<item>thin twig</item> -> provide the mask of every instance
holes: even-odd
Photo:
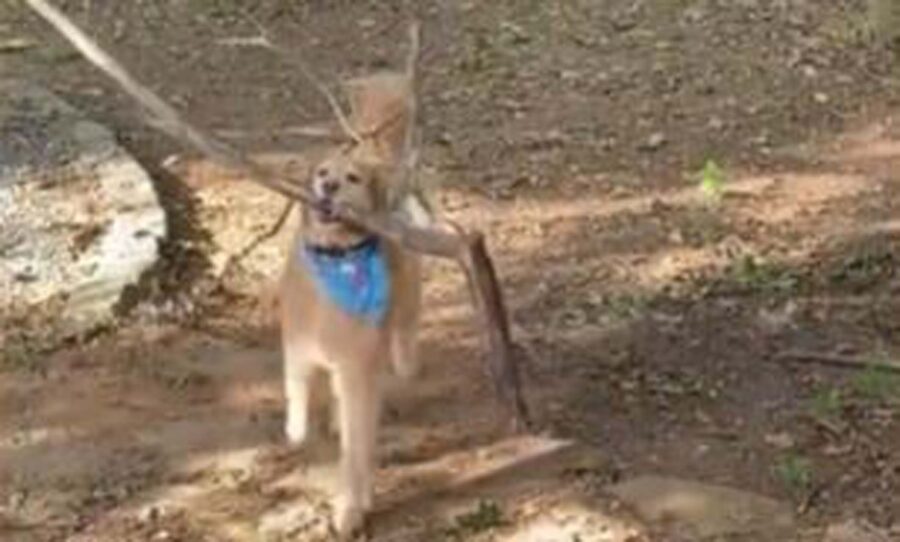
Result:
[[[409,110],[402,159],[406,172],[404,180],[404,188],[408,190],[412,189],[419,197],[417,183],[419,154],[418,150],[418,133],[417,129],[418,107],[418,90],[417,86],[418,74],[418,67],[421,51],[421,27],[419,21],[413,21],[408,29],[410,43],[406,61],[405,72],[410,89]]]
[[[433,206],[423,188],[419,183],[419,173],[420,143],[417,122],[419,116],[418,89],[419,73],[418,67],[421,60],[421,23],[415,19],[408,28],[409,43],[405,66],[405,74],[409,88],[408,117],[403,150],[401,156],[401,162],[403,169],[402,186],[405,191],[417,200],[420,206],[429,213],[433,212]]]
[[[279,129],[269,130],[265,131],[269,135],[284,135],[305,137],[307,138],[324,140],[336,143],[346,142],[347,136],[326,127],[318,126],[290,126]],[[249,131],[230,129],[224,129],[214,131],[217,136],[228,139],[234,139],[258,137],[263,134]]]
[[[809,488],[800,504],[796,507],[797,515],[802,516],[808,513],[819,498],[828,486],[823,482],[823,483],[816,484]]]
[[[244,13],[244,17],[260,31],[258,36],[223,38],[217,42],[222,45],[238,47],[257,47],[267,49],[275,53],[285,61],[298,67],[306,79],[311,82],[327,101],[346,136],[339,139],[343,141],[347,138],[358,144],[363,140],[373,138],[392,125],[401,117],[400,113],[395,113],[376,125],[364,131],[360,131],[354,127],[335,96],[321,80],[313,72],[299,54],[289,50],[275,41],[268,30],[251,15]],[[418,29],[415,35],[407,63],[414,62],[419,53],[418,36]],[[303,129],[297,134],[310,137],[335,138],[334,134],[328,133],[323,135],[314,130]],[[415,112],[414,106],[411,111],[410,122],[414,124]],[[414,23],[416,30],[419,23]]]
[[[797,350],[788,350],[777,355],[775,358],[781,361],[793,363],[814,363],[841,368],[847,368],[862,369],[873,367],[893,372],[900,373],[900,364],[888,361],[874,361],[870,359],[842,355],[830,353],[825,353]]]
[[[418,77],[418,65],[421,49],[421,27],[419,21],[414,21],[410,24],[409,31],[409,38],[410,42],[406,62],[405,73],[410,87],[409,108],[408,119],[404,152],[404,157],[408,157],[408,155],[413,153],[413,149],[417,147],[417,129],[416,120],[418,117],[418,105],[417,101],[418,93],[417,83]]]
[[[807,416],[812,423],[812,424],[837,438],[841,438],[845,436],[846,426],[834,421],[826,419],[825,417],[811,414]]]
[[[288,200],[274,223],[267,230],[256,237],[236,254],[229,258],[225,266],[226,271],[232,265],[238,264],[263,243],[276,236],[281,230],[289,217],[292,210],[295,204],[294,200]]]

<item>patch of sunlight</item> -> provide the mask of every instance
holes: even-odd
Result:
[[[652,288],[660,285],[669,283],[678,278],[689,275],[692,271],[725,266],[729,260],[723,251],[715,250],[715,247],[694,248],[686,247],[676,247],[653,254],[644,264],[640,265],[634,275],[637,279],[640,286]]]
[[[900,233],[900,220],[893,220],[887,221],[880,222],[863,229],[863,233],[892,234]]]
[[[869,141],[862,145],[855,146],[840,155],[841,157],[852,160],[883,160],[900,159],[900,142],[896,141],[883,140],[881,141]]]
[[[457,324],[470,321],[475,316],[470,303],[466,299],[466,303],[445,303],[429,306],[423,315],[426,322],[432,325],[438,325]]]
[[[751,186],[767,186],[765,198],[759,197],[753,205],[736,207],[733,211],[737,216],[771,225],[784,224],[802,217],[814,216],[823,211],[828,203],[839,201],[877,189],[875,181],[862,175],[839,174],[817,174],[807,175],[789,174],[777,177],[759,177]],[[758,191],[751,190],[739,192],[748,195],[763,195]]]
[[[498,537],[498,542],[547,542],[551,541],[574,542],[624,542],[635,539],[639,534],[638,530],[628,522],[601,512],[582,503],[568,502],[554,506],[549,510],[542,510],[539,516],[525,522],[511,531],[504,533]]]
[[[210,472],[222,471],[251,473],[256,470],[257,460],[264,446],[248,446],[248,447],[199,453],[195,453],[185,456],[177,467],[179,471],[187,473]]]
[[[441,493],[478,484],[503,475],[525,478],[531,475],[537,475],[536,465],[550,459],[576,446],[573,441],[544,438],[535,436],[515,436],[477,448],[444,454],[432,460],[419,462],[413,465],[387,466],[382,472],[381,486],[384,492],[403,494],[409,503],[415,503],[429,493]]]
[[[497,253],[501,269],[506,258],[521,259],[536,254],[546,254],[549,249],[565,252],[570,241],[585,237],[585,219],[589,219],[592,227],[599,233],[606,227],[603,221],[623,213],[634,215],[638,221],[645,215],[648,221],[655,215],[654,207],[660,203],[681,213],[688,213],[704,205],[704,195],[692,183],[679,189],[638,195],[619,199],[587,195],[577,199],[526,199],[480,202],[461,211],[456,218],[466,224],[484,224],[477,226],[490,230],[492,243],[500,248]],[[877,189],[876,180],[861,175],[841,174],[789,174],[782,175],[732,176],[723,189],[724,206],[718,211],[724,216],[739,220],[749,219],[771,225],[781,225],[801,217],[809,217],[827,211],[827,205]],[[684,266],[690,267],[689,259],[705,265],[709,255],[684,253],[679,255],[661,257],[651,264],[652,272],[668,278],[673,273],[672,258],[685,260]]]
[[[883,119],[846,135],[841,138],[842,144],[839,148],[839,152],[833,153],[826,157],[831,161],[856,161],[887,160],[900,159],[900,142],[891,135],[891,119]]]
[[[178,468],[188,476],[187,482],[179,480],[156,488],[130,504],[121,513],[137,517],[146,516],[151,509],[162,515],[175,513],[184,515],[189,522],[212,536],[216,540],[259,540],[266,536],[297,535],[303,537],[314,531],[323,531],[328,519],[321,495],[314,493],[321,481],[311,474],[320,471],[335,472],[334,465],[308,465],[296,454],[279,459],[263,458],[263,448],[254,446],[223,452],[197,454],[182,461]],[[268,493],[283,489],[284,495],[297,495],[274,503]],[[288,468],[271,469],[270,461],[285,461]],[[326,477],[331,490],[336,482],[333,474]],[[252,488],[267,488],[263,492]]]
[[[252,412],[262,406],[274,404],[279,404],[282,400],[282,383],[280,378],[273,378],[268,381],[261,382],[239,383],[229,387],[221,392],[221,401],[224,406],[248,412]]]

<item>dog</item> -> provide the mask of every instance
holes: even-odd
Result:
[[[382,399],[379,382],[384,371],[390,369],[403,379],[411,379],[421,371],[416,347],[422,288],[420,257],[393,243],[337,219],[332,209],[345,205],[367,213],[387,213],[407,208],[416,223],[428,215],[399,194],[398,155],[405,136],[402,130],[387,129],[363,142],[330,150],[308,172],[309,189],[319,204],[316,209],[304,208],[280,285],[279,299],[287,408],[285,426],[286,439],[298,446],[310,435],[310,414],[326,376],[336,403],[334,424],[340,435],[339,487],[334,505],[334,526],[341,540],[350,539],[364,527],[365,515],[372,508],[377,436]],[[352,97],[355,127],[362,133],[371,125],[403,119],[407,88],[396,78],[383,77],[354,82]]]

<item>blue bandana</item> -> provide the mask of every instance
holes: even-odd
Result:
[[[344,250],[334,250],[306,245],[300,246],[301,261],[311,270],[317,287],[333,303],[348,314],[362,319],[373,326],[382,322],[387,312],[390,290],[389,274],[383,249],[377,238],[371,238],[357,246]]]

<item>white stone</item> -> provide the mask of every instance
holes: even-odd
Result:
[[[158,259],[158,242],[166,236],[165,217],[147,172],[116,142],[111,131],[84,118],[79,112],[45,89],[16,81],[0,80],[0,314],[13,318],[55,299],[59,310],[46,315],[61,334],[78,334],[110,321],[123,289],[133,283]]]

